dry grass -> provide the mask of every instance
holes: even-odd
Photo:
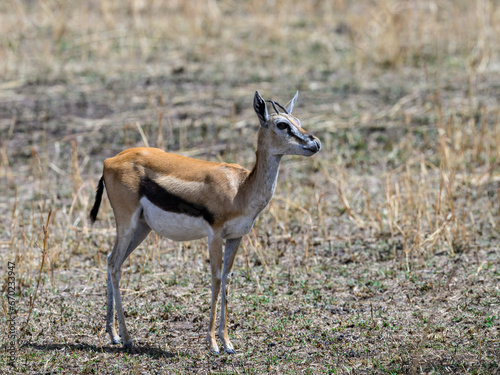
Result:
[[[500,107],[498,96],[500,77],[500,8],[493,0],[428,2],[378,1],[172,1],[145,0],[88,2],[10,0],[0,4],[0,214],[0,262],[7,271],[7,262],[15,262],[18,348],[15,367],[7,366],[4,351],[0,355],[1,373],[338,373],[441,373],[488,374],[499,373],[500,223]],[[140,351],[132,354],[110,345],[105,331],[105,260],[114,240],[113,219],[108,203],[103,203],[98,224],[90,228],[87,217],[104,159],[128,147],[147,144],[194,157],[251,165],[257,123],[250,105],[254,90],[284,102],[299,88],[301,92],[296,112],[306,128],[320,137],[325,148],[313,159],[286,157],[282,166],[276,196],[243,243],[236,261],[229,319],[237,356],[210,356],[204,339],[209,315],[209,268],[205,241],[178,244],[152,235],[125,263],[122,286],[127,322]],[[3,303],[4,323],[8,320],[7,275],[4,271]]]

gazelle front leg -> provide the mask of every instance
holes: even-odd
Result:
[[[216,354],[219,354],[219,349],[215,337],[215,318],[217,307],[217,302],[220,289],[221,281],[222,255],[222,239],[219,235],[215,234],[209,240],[209,254],[211,267],[212,289],[211,309],[209,327],[207,335],[210,351]]]
[[[231,271],[238,248],[241,241],[241,237],[239,238],[226,240],[224,255],[224,266],[222,275],[221,316],[219,328],[219,336],[223,343],[226,353],[231,354],[235,354],[234,348],[229,338],[227,331],[227,313],[229,289]]]

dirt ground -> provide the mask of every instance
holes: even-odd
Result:
[[[333,373],[338,374],[500,374],[500,37],[500,5],[493,1],[296,1],[247,0],[243,1],[117,0],[79,2],[11,0],[0,5],[0,275],[2,279],[2,300],[0,374],[185,374]],[[283,157],[275,196],[243,241],[236,258],[229,302],[229,331],[237,355],[210,353],[205,339],[210,309],[210,267],[206,240],[178,243],[151,234],[124,264],[121,285],[127,325],[137,347],[133,352],[111,344],[105,329],[106,301],[106,258],[115,240],[113,213],[105,197],[95,226],[87,220],[104,160],[127,148],[147,145],[200,159],[237,163],[250,170],[254,162],[258,120],[251,105],[254,91],[285,104],[299,89],[299,99],[293,114],[322,141],[322,149],[314,158]]]

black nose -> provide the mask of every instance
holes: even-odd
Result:
[[[313,135],[309,135],[309,139],[312,141],[315,146],[318,152],[321,148],[321,143],[319,139]]]

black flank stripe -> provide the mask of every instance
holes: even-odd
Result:
[[[188,215],[194,217],[201,217],[212,225],[214,222],[214,216],[205,206],[193,203],[190,202],[176,195],[169,192],[154,181],[146,177],[141,179],[139,190],[139,195],[141,199],[144,196],[150,200],[155,205],[165,211]]]

